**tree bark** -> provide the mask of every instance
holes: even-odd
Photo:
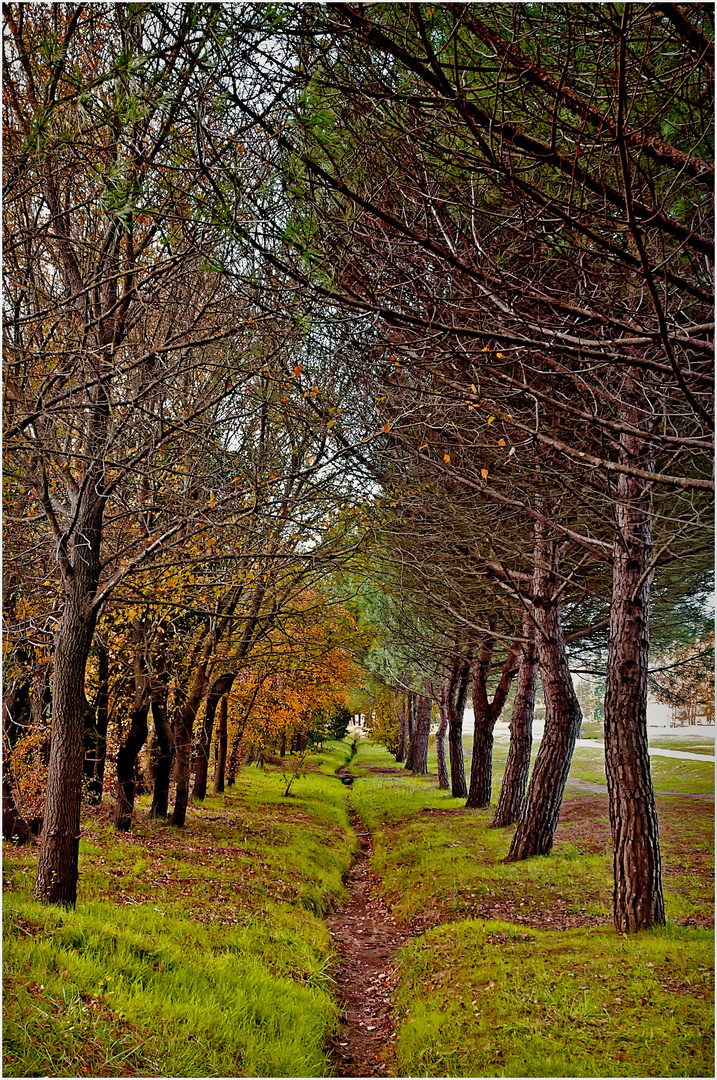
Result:
[[[55,643],[50,754],[40,853],[33,894],[36,898],[70,907],[75,907],[77,889],[81,794],[84,751],[84,733],[83,714],[85,671],[97,616],[92,605],[99,573],[99,531],[102,508],[100,503],[94,520],[81,520],[75,534],[87,540],[86,544],[73,543],[75,558],[65,564],[64,600],[62,616]]]
[[[225,674],[216,679],[209,691],[207,698],[204,721],[198,745],[195,766],[195,778],[193,792],[193,799],[203,800],[206,795],[209,755],[214,721],[217,706],[222,698],[230,691],[236,676],[235,674]]]
[[[517,821],[520,815],[527,785],[532,745],[532,729],[537,678],[537,654],[533,621],[526,617],[523,624],[523,637],[529,640],[523,645],[514,706],[510,724],[510,747],[499,800],[491,825],[493,827],[502,827],[510,825]]]
[[[447,688],[444,686],[441,691],[439,705],[439,710],[440,720],[436,735],[437,764],[439,784],[439,789],[444,790],[449,790],[449,778],[446,758],[445,737],[448,725]]]
[[[225,770],[227,757],[228,737],[227,724],[228,702],[228,695],[225,694],[222,698],[220,703],[219,718],[219,736],[218,745],[219,749],[218,758],[215,771],[213,787],[214,794],[219,794],[224,792],[225,788]]]
[[[546,707],[545,729],[528,790],[506,862],[516,861],[538,854],[548,854],[551,850],[575,743],[580,729],[581,712],[571,679],[560,615],[560,606],[557,598],[559,554],[555,542],[548,539],[546,525],[537,522],[536,533],[533,612],[536,624],[538,657]]]
[[[427,695],[414,695],[415,704],[413,737],[411,741],[412,754],[411,759],[411,771],[420,775],[426,775],[428,771],[427,759],[430,730],[431,701]]]
[[[477,657],[473,664],[473,684],[472,695],[474,714],[474,736],[471,763],[470,784],[466,807],[471,808],[483,808],[490,804],[492,792],[492,759],[494,727],[503,707],[516,671],[516,656],[519,650],[519,642],[514,642],[504,664],[500,681],[491,702],[488,697],[487,685],[494,648],[495,638],[487,637],[484,641]],[[489,627],[494,630],[497,622],[496,617],[489,618]]]
[[[613,908],[615,927],[620,932],[631,932],[665,924],[658,822],[649,763],[646,714],[649,637],[649,602],[651,582],[651,525],[649,488],[646,481],[623,475],[618,479],[617,532],[614,547],[613,581],[604,719],[606,772],[613,846],[614,889]],[[654,461],[644,442],[627,433],[621,436],[620,461],[650,472]]]
[[[452,796],[456,798],[465,798],[469,794],[466,783],[462,736],[462,729],[467,693],[470,669],[470,658],[457,654],[454,658],[447,694],[448,720],[449,728],[448,732],[451,787]]]

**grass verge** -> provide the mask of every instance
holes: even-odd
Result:
[[[356,841],[349,829],[345,789],[331,773],[350,757],[349,740],[308,759],[309,773],[295,782],[290,799],[282,798],[285,783],[280,770],[245,769],[231,793],[192,809],[184,830],[141,819],[132,834],[115,835],[106,810],[85,819],[81,844],[79,902],[74,912],[38,904],[29,897],[37,856],[36,850],[8,848],[5,861],[4,948],[5,1002],[3,1064],[4,1076],[319,1076],[331,1074],[323,1047],[338,1018],[331,990],[332,943],[320,915],[344,893],[342,878],[351,861]]]
[[[361,743],[356,766],[366,774],[352,789],[352,804],[374,835],[373,869],[398,922],[428,931],[400,952],[396,1003],[401,1021],[396,1053],[400,1076],[713,1076],[713,931],[713,807],[710,801],[665,796],[659,800],[668,929],[626,938],[611,928],[612,867],[606,795],[598,793],[566,798],[552,855],[503,865],[513,830],[490,830],[492,810],[472,811],[437,788],[436,777],[412,778],[379,748]]]

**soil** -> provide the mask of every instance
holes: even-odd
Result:
[[[398,928],[387,907],[378,894],[378,881],[369,868],[373,847],[370,835],[364,834],[361,822],[352,814],[352,822],[361,843],[360,853],[347,875],[346,882],[351,898],[348,904],[336,911],[326,922],[341,957],[339,968],[335,973],[338,995],[345,1005],[340,1032],[330,1044],[337,1075],[343,1077],[392,1076],[391,1060],[396,1031],[391,1005],[391,993],[397,979],[392,958],[410,935]]]

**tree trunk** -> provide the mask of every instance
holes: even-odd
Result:
[[[404,769],[415,772],[414,761],[416,750],[416,694],[410,690],[406,696],[407,738],[407,749]]]
[[[214,779],[213,790],[215,794],[223,793],[225,789],[225,770],[227,757],[228,737],[227,727],[228,695],[224,695],[221,700],[219,714],[219,737],[218,744],[219,750]]]
[[[431,700],[427,695],[417,695],[415,698],[414,731],[411,743],[412,750],[411,765],[411,771],[420,775],[426,775],[428,771],[427,759],[430,730]]]
[[[81,536],[88,537],[87,544],[79,552],[74,564],[66,568],[64,606],[55,643],[50,754],[39,861],[33,894],[36,898],[70,907],[76,903],[84,740],[83,714],[85,671],[95,625],[95,613],[90,604],[96,590],[96,576],[93,584],[91,579],[98,571],[98,562],[91,523],[80,522],[76,531]]]
[[[208,694],[207,698],[204,721],[198,747],[195,768],[195,779],[193,793],[193,799],[203,800],[206,794],[209,755],[215,714],[218,703],[231,689],[235,678],[235,674],[225,674],[215,680]]]
[[[395,691],[393,695],[394,703],[394,707],[398,721],[398,744],[395,759],[397,763],[401,763],[405,762],[407,750],[408,737],[407,718],[407,707],[405,698],[399,705],[399,695]]]
[[[205,689],[210,661],[216,642],[216,633],[211,629],[206,635],[200,659],[196,666],[192,686],[181,710],[178,714],[175,725],[175,765],[176,787],[175,803],[171,820],[172,825],[179,827],[184,826],[189,798],[190,762],[194,723]]]
[[[494,648],[495,637],[488,637],[484,641],[473,667],[474,678],[472,695],[474,712],[474,737],[471,764],[470,784],[466,807],[471,808],[483,808],[489,806],[492,794],[492,760],[494,727],[501,713],[513,679],[517,671],[516,660],[521,645],[515,640],[504,663],[500,681],[491,702],[488,698],[487,684]],[[494,630],[498,620],[491,615],[489,626]]]
[[[130,728],[125,740],[117,753],[117,791],[118,799],[114,824],[117,831],[128,831],[131,827],[136,787],[136,768],[137,758],[147,738],[148,730],[147,720],[150,702],[145,697],[133,709],[130,715]]]
[[[533,612],[537,627],[538,657],[546,707],[545,730],[527,794],[506,862],[517,861],[536,854],[548,854],[551,850],[573,752],[581,722],[581,712],[571,679],[560,615],[560,606],[555,594],[557,587],[558,554],[556,544],[548,540],[545,525],[539,522],[536,526],[536,545]]]
[[[462,736],[462,730],[470,670],[470,659],[458,654],[454,659],[447,696],[449,730],[448,734],[451,783],[451,790],[453,798],[465,798],[469,794],[466,783]]]
[[[94,711],[93,765],[88,786],[88,802],[92,805],[100,805],[102,800],[106,759],[108,722],[109,716],[109,655],[107,646],[100,638],[97,642],[98,668],[98,688]]]
[[[651,527],[649,491],[645,481],[621,474],[618,481],[617,532],[614,548],[613,580],[604,721],[606,772],[613,846],[614,888],[613,900],[615,928],[624,933],[665,924],[658,823],[649,762],[646,715],[649,636],[649,601],[651,581]],[[620,461],[648,471],[652,469],[653,457],[633,435],[622,434]]]
[[[523,646],[515,700],[510,725],[510,747],[499,799],[491,827],[501,827],[513,824],[520,816],[528,780],[532,743],[532,732],[537,674],[537,653],[534,637],[534,625],[527,616],[523,624],[523,636],[529,640]]]
[[[439,789],[444,790],[449,790],[449,779],[446,759],[445,738],[448,724],[447,691],[446,686],[441,690],[439,706],[439,710],[440,720],[436,735],[437,765],[439,784]]]
[[[134,801],[139,779],[144,782],[137,768],[138,756],[147,739],[148,730],[147,719],[150,701],[150,684],[145,653],[145,627],[139,620],[135,620],[132,628],[134,682],[135,688],[133,709],[130,714],[129,731],[118,752],[117,759],[117,795],[118,799],[115,817],[115,828],[119,831],[130,830],[134,811]]]

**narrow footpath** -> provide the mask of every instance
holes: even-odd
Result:
[[[331,1044],[337,1075],[345,1077],[388,1076],[393,1074],[391,1065],[396,1034],[390,998],[395,978],[392,958],[409,936],[397,928],[388,908],[378,895],[378,883],[369,866],[372,850],[371,836],[365,833],[358,817],[350,810],[352,824],[360,841],[361,849],[346,878],[351,901],[325,920],[341,958],[336,976],[339,999],[344,1003],[344,1016],[340,1031]]]

